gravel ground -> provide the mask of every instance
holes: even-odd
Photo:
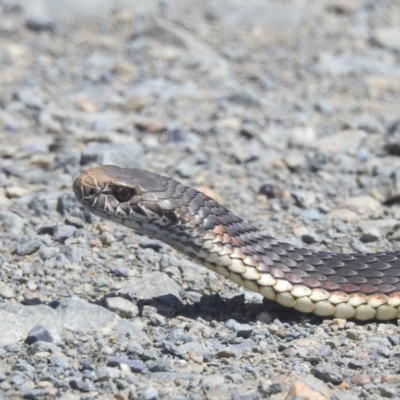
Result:
[[[400,329],[397,322],[364,324],[302,315],[266,301],[184,258],[166,245],[90,215],[78,205],[70,186],[80,171],[97,164],[137,166],[167,175],[200,189],[277,238],[318,250],[370,252],[400,248],[400,3],[395,0],[263,0],[121,1],[0,0],[0,397],[6,399],[111,399],[310,400],[400,398]]]

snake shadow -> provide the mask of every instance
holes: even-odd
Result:
[[[265,322],[271,322],[277,319],[282,323],[287,323],[290,325],[301,323],[308,323],[314,325],[318,325],[322,323],[323,318],[310,314],[303,314],[293,309],[284,307],[275,302],[263,299],[263,303],[247,302],[244,294],[239,294],[231,298],[222,298],[218,293],[209,295],[202,295],[197,302],[183,304],[181,300],[171,294],[152,298],[153,299],[139,300],[136,303],[139,309],[140,315],[142,315],[146,305],[156,308],[158,313],[168,318],[180,316],[195,320],[199,318],[203,319],[207,321],[215,320],[219,322],[225,322],[231,319],[241,323],[256,322],[261,313],[261,320]]]

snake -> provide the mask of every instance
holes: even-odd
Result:
[[[299,247],[275,239],[230,211],[215,200],[200,191],[180,183],[172,178],[137,168],[125,168],[109,165],[90,168],[79,175],[73,183],[73,190],[77,199],[83,207],[95,215],[130,228],[141,234],[164,242],[198,263],[251,291],[257,292],[267,299],[303,313],[311,313],[323,317],[367,321],[372,319],[387,321],[400,318],[400,251],[365,254],[359,253],[352,254],[316,251]]]

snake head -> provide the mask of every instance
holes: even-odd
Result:
[[[179,221],[174,211],[177,206],[168,194],[168,178],[138,169],[129,169],[108,165],[90,169],[84,172],[76,178],[73,184],[73,189],[77,199],[83,206],[96,215],[130,227],[147,235],[163,227],[179,224]]]

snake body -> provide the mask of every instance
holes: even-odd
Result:
[[[313,251],[278,241],[245,221],[208,196],[173,179],[140,169],[129,169],[108,165],[93,168],[83,173],[74,181],[73,189],[78,200],[86,209],[99,216],[126,226],[146,235],[163,241],[201,264],[236,283],[261,294],[266,298],[305,313],[314,313],[319,316],[363,320],[388,320],[400,318],[400,251],[387,253],[363,254],[348,254]]]

